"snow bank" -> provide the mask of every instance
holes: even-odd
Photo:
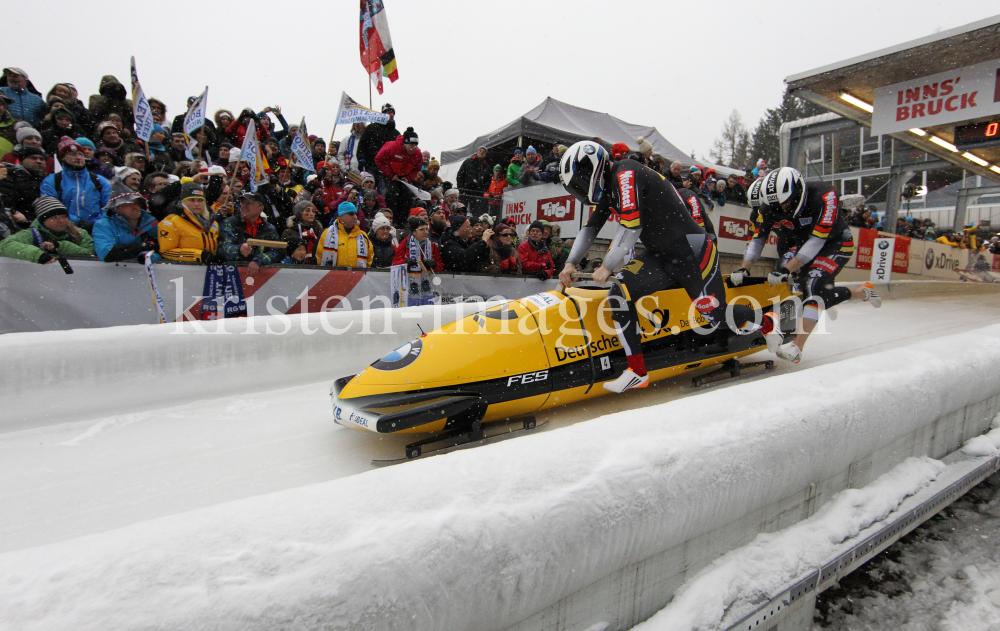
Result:
[[[21,630],[154,629],[505,629],[614,572],[682,544],[847,470],[852,464],[950,414],[1000,394],[1000,325],[791,373],[480,448],[154,520],[84,538],[0,555],[0,628]],[[881,474],[905,459],[901,454],[896,461],[871,464]]]
[[[0,423],[0,432],[139,411],[177,404],[179,392],[185,401],[328,381],[357,372],[382,354],[420,335],[418,325],[428,331],[483,308],[483,303],[356,311],[339,310],[301,315],[260,316],[240,319],[8,334],[0,336],[0,395],[4,410]]]
[[[843,490],[810,518],[780,532],[758,535],[752,543],[724,555],[685,584],[676,594],[670,605],[644,623],[633,628],[637,631],[688,631],[692,629],[725,628],[753,611],[752,602],[765,602],[792,580],[827,562],[843,541],[854,537],[873,524],[884,519],[907,498],[926,486],[946,467],[943,462],[924,457],[908,459],[864,488]],[[733,607],[737,598],[742,602],[742,607]]]

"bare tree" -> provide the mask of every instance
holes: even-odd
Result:
[[[734,109],[724,124],[721,133],[721,137],[714,141],[710,156],[716,163],[735,168],[741,168],[746,161],[746,157],[750,143],[750,135],[738,111]]]

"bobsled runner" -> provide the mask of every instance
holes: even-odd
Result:
[[[502,427],[501,436],[535,429],[534,412],[599,396],[614,396],[601,385],[619,376],[627,367],[626,355],[615,332],[606,287],[592,285],[545,292],[493,306],[424,334],[384,356],[359,373],[336,380],[332,387],[334,421],[346,427],[378,433],[433,434],[407,446],[404,460],[440,451],[425,449],[436,443],[445,443],[442,451],[488,440],[492,427]],[[673,287],[637,302],[646,367],[653,382],[719,365],[718,373],[739,374],[740,368],[768,363],[740,364],[738,359],[767,348],[760,332],[736,336],[725,325],[711,332],[683,289]],[[779,309],[783,332],[795,329],[795,308],[786,285],[771,286],[762,278],[747,278],[740,287],[727,287],[727,300],[768,310]]]

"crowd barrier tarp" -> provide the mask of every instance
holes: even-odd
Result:
[[[143,266],[137,263],[106,263],[95,260],[72,260],[73,274],[68,276],[56,265],[39,265],[8,258],[0,258],[0,333],[71,329],[157,323],[158,318]],[[295,314],[333,310],[389,308],[392,304],[389,271],[311,268],[266,267],[251,279],[245,266],[238,268],[248,312],[258,315]],[[558,280],[541,281],[533,277],[497,277],[482,275],[437,274],[435,288],[444,304],[497,298],[515,299],[557,287]],[[199,265],[164,263],[152,266],[169,321],[200,320],[206,267]]]

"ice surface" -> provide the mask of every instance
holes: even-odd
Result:
[[[224,629],[321,628],[500,629],[528,616],[616,570],[663,551],[802,489],[804,481],[826,479],[873,450],[972,401],[980,401],[1000,391],[1000,325],[846,360],[646,408],[610,415],[562,429],[382,470],[207,507],[64,542],[0,554],[0,624],[12,629],[203,628]],[[64,440],[96,441],[107,429],[69,433]],[[124,431],[144,425],[141,419],[124,419]]]

